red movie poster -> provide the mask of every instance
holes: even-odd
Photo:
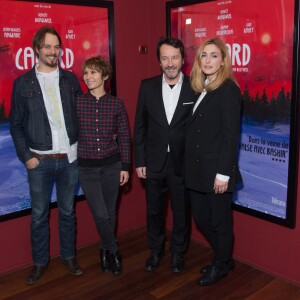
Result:
[[[294,6],[294,0],[269,0],[265,1],[257,0],[226,0],[206,2],[172,9],[171,16],[171,22],[172,34],[176,35],[184,41],[186,48],[186,70],[189,72],[198,47],[206,38],[218,37],[224,40],[227,44],[232,60],[233,70],[242,90],[247,86],[252,93],[261,92],[265,89],[267,94],[277,93],[283,87],[287,90],[291,90],[291,80],[293,56]]]
[[[82,6],[75,6],[59,4],[47,3],[15,1],[1,1],[0,22],[1,27],[0,46],[0,65],[1,69],[0,78],[0,90],[1,100],[4,99],[5,106],[8,113],[10,106],[10,99],[12,88],[12,84],[15,78],[33,67],[36,62],[32,48],[31,48],[33,36],[37,29],[45,25],[53,26],[57,30],[61,37],[63,43],[63,47],[61,55],[60,66],[75,73],[81,79],[81,65],[85,59],[95,55],[102,55],[109,59],[109,49],[108,14],[106,8]]]
[[[243,108],[240,145],[239,152],[239,164],[243,179],[243,187],[236,193],[234,203],[241,207],[283,220],[287,218],[288,204],[289,169],[291,149],[291,135],[291,116],[292,108],[296,106],[295,101],[292,97],[294,39],[294,30],[295,0],[232,0],[204,1],[190,5],[187,0],[182,4],[173,1],[170,7],[169,25],[171,35],[179,38],[184,42],[186,51],[185,66],[185,72],[189,74],[199,45],[208,38],[220,37],[226,43],[231,57],[234,74],[238,81],[243,97]]]
[[[0,220],[5,220],[7,216],[15,216],[15,213],[26,211],[30,208],[30,198],[28,189],[27,176],[24,165],[18,160],[9,130],[9,124],[8,119],[13,82],[19,76],[32,68],[37,61],[32,48],[32,39],[36,31],[41,27],[47,25],[55,27],[62,40],[62,48],[60,62],[60,66],[64,69],[72,71],[80,80],[82,87],[85,91],[85,85],[81,77],[81,66],[85,59],[99,54],[110,60],[109,25],[110,12],[109,8],[114,6],[104,3],[88,7],[84,0],[82,5],[57,4],[34,1],[1,1],[0,22],[0,139]],[[56,195],[54,190],[52,199],[55,203]],[[81,193],[78,186],[78,195]]]

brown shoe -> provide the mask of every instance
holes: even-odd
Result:
[[[38,266],[34,265],[32,269],[30,274],[29,275],[26,280],[26,283],[30,285],[37,283],[44,273],[46,269],[46,266]]]
[[[78,276],[83,274],[82,269],[81,271],[80,267],[76,261],[74,257],[73,259],[68,260],[64,260],[65,265],[66,265],[68,270],[71,275]]]

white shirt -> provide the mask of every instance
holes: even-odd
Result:
[[[165,74],[163,74],[162,83],[162,91],[163,101],[167,118],[167,119],[169,126],[171,122],[175,112],[175,110],[177,106],[180,94],[183,80],[183,74],[184,73],[180,72],[180,77],[177,83],[171,88],[169,84],[166,82],[165,78]],[[168,150],[166,151],[170,152],[170,148],[168,144]]]
[[[198,106],[201,102],[207,93],[206,90],[203,90],[195,104],[193,108],[193,115]]]
[[[177,106],[180,94],[183,80],[183,74],[181,71],[180,76],[180,77],[178,81],[174,86],[172,89],[169,84],[166,82],[165,78],[165,74],[163,74],[162,85],[162,93],[165,110],[168,122],[170,124],[172,120],[176,107]]]
[[[52,143],[53,145],[52,150],[46,151],[40,151],[33,149],[29,149],[35,152],[41,154],[50,154],[65,153],[68,155],[68,159],[70,163],[77,159],[77,143],[70,146],[69,141],[68,135],[66,130],[61,100],[59,85],[59,71],[58,66],[55,71],[48,73],[38,72],[38,65],[36,65],[35,71],[38,80],[43,94],[43,98],[46,110],[50,125],[52,136]],[[46,92],[47,84],[53,84],[55,88],[56,97],[58,106],[58,117],[60,118],[60,122],[61,126],[57,126],[55,121],[53,117],[53,107],[48,96]]]

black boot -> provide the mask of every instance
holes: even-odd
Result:
[[[106,273],[110,272],[111,268],[111,265],[110,254],[108,250],[105,250],[101,249],[100,252],[100,264],[102,272]]]
[[[112,254],[111,255],[111,270],[113,275],[115,276],[119,276],[122,272],[122,259],[121,255],[118,250],[116,253]]]

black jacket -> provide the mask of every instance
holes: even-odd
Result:
[[[185,148],[185,184],[187,188],[202,192],[213,192],[214,182],[217,173],[224,175],[230,176],[228,191],[231,192],[235,190],[236,183],[242,180],[240,174],[237,164],[237,153],[240,134],[241,95],[240,90],[236,84],[230,80],[228,80],[217,89],[206,94],[197,108],[194,114],[190,114],[187,125]]]
[[[135,120],[134,131],[134,154],[136,167],[146,167],[155,172],[160,172],[166,159],[168,144],[170,147],[170,154],[174,163],[175,171],[178,175],[183,175],[184,143],[187,118],[196,99],[196,95],[192,90],[190,84],[189,77],[184,76],[178,103],[170,125],[168,123],[165,111],[162,94],[162,75],[147,79],[141,82]]]

